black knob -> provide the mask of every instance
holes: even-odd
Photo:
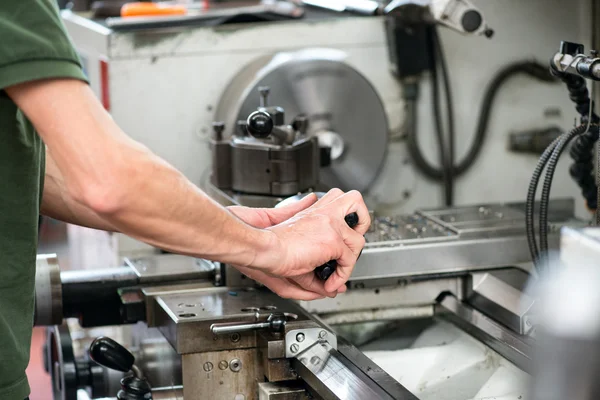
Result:
[[[127,372],[131,370],[135,360],[134,356],[125,348],[115,341],[107,337],[99,337],[94,340],[90,346],[90,357],[97,363],[107,368],[123,372]]]
[[[337,267],[337,261],[331,260],[325,264],[315,269],[315,273],[318,278],[325,281],[336,271]],[[349,227],[353,229],[357,226],[359,221],[358,215],[356,212],[349,214],[344,218]]]
[[[248,117],[247,122],[247,129],[250,135],[256,138],[261,139],[267,138],[271,133],[273,129],[274,125],[273,121],[270,115],[263,111],[255,111]]]
[[[284,329],[287,321],[287,319],[284,313],[273,313],[268,317],[267,321],[270,325],[270,329],[274,332],[283,332]]]
[[[469,33],[477,31],[481,26],[483,19],[481,15],[478,11],[473,10],[469,10],[463,14],[461,22],[464,30]]]

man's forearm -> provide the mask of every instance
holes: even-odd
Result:
[[[116,231],[116,229],[92,210],[73,199],[70,195],[66,187],[61,173],[53,159],[51,153],[47,151],[46,156],[45,179],[43,196],[41,210],[42,215],[73,224],[101,230],[112,231]]]
[[[250,227],[213,201],[174,168],[125,135],[102,108],[87,85],[77,81],[59,80],[55,81],[34,82],[7,89],[8,93],[31,120],[44,140],[63,178],[71,199],[82,207],[89,209],[112,228],[137,239],[166,250],[241,265],[251,265],[256,253],[268,247],[272,237],[271,233]],[[76,215],[75,208],[71,207],[71,213]]]

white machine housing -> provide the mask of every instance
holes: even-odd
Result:
[[[389,143],[386,159],[379,175],[365,195],[371,208],[391,214],[439,206],[442,200],[440,184],[425,179],[413,167],[404,142],[404,108],[400,84],[389,71],[387,42],[382,17],[347,16],[324,19],[159,31],[118,32],[76,14],[65,12],[63,18],[81,56],[92,88],[123,130],[171,163],[197,185],[202,186],[209,174],[211,162],[208,141],[217,106],[227,86],[249,64],[260,57],[310,48],[333,49],[344,53],[346,63],[366,78],[376,91],[384,106],[389,130]],[[560,6],[548,7],[546,0],[506,0],[502,2],[474,1],[496,31],[494,38],[468,37],[440,27],[454,90],[457,139],[457,159],[461,158],[468,147],[473,133],[484,88],[498,70],[512,61],[535,59],[545,63],[564,37],[587,43],[590,36],[587,21],[590,2],[559,0]],[[523,199],[537,156],[507,152],[507,137],[510,132],[556,125],[566,128],[572,126],[575,112],[562,85],[540,84],[526,78],[516,78],[504,87],[494,107],[487,141],[476,167],[456,183],[456,204],[467,204],[518,201]],[[82,267],[113,264],[123,257],[152,253],[155,249],[120,235],[111,235],[70,227],[71,257],[73,263]],[[437,160],[437,149],[434,140],[428,76],[423,78],[418,123],[422,147],[430,160]],[[558,167],[553,190],[555,196],[577,196],[578,189],[570,179],[566,165]],[[578,214],[585,214],[582,200]],[[99,238],[103,241],[103,249],[97,249]],[[111,254],[109,260],[96,254]]]

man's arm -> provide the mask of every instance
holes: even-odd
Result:
[[[123,133],[101,106],[88,85],[78,80],[58,79],[29,82],[6,88],[7,92],[32,122],[43,139],[63,178],[71,199],[96,214],[116,230],[165,250],[243,265],[252,264],[256,253],[269,245],[270,237],[264,231],[252,228],[237,219],[209,198],[171,166]],[[229,243],[222,241],[223,237],[229,238]]]
[[[334,195],[329,203],[306,210],[290,220],[267,229],[254,228],[243,222],[212,200],[174,168],[122,132],[98,101],[88,86],[81,81],[69,79],[54,79],[29,82],[8,87],[6,91],[32,122],[43,139],[64,180],[68,195],[76,203],[89,210],[114,229],[157,247],[174,252],[256,269],[269,274],[292,277],[312,273],[315,267],[333,259],[338,260],[339,270],[325,284],[318,282],[300,283],[304,288],[316,293],[327,294],[335,293],[347,281],[364,243],[363,235],[371,222],[361,195],[356,192]],[[360,221],[356,230],[350,229],[344,221],[344,216],[352,212],[358,212]]]
[[[51,152],[47,151],[46,154],[45,175],[45,179],[41,210],[42,215],[66,222],[91,228],[108,231],[116,231],[115,228],[91,209],[74,200],[69,193],[65,184],[62,174],[53,159]]]

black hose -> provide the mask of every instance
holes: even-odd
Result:
[[[455,160],[455,134],[454,111],[453,99],[448,69],[441,41],[437,33],[437,30],[434,30],[434,43],[435,57],[439,65],[440,70],[442,74],[442,78],[444,87],[447,115],[448,143],[448,153],[447,157],[448,165],[448,175],[449,185],[446,195],[448,206],[453,205],[454,195],[454,186],[455,186],[453,173]]]
[[[493,103],[499,90],[506,81],[513,76],[522,73],[541,81],[546,82],[554,82],[555,80],[546,67],[536,62],[527,61],[523,61],[508,65],[498,72],[486,89],[479,116],[474,139],[466,155],[452,170],[452,176],[455,178],[462,175],[469,170],[477,159],[485,142],[490,117]],[[422,155],[418,146],[410,146],[409,142],[409,150],[417,168],[426,176],[430,178],[438,181],[443,179],[443,170],[431,165],[427,161]]]
[[[452,205],[453,186],[451,175],[452,165],[450,162],[445,143],[441,109],[440,106],[439,80],[437,70],[436,44],[437,40],[437,34],[434,27],[429,31],[428,42],[431,70],[431,76],[432,102],[435,126],[435,132],[438,143],[441,172],[440,176],[443,182],[444,190],[444,199],[446,207]],[[428,162],[423,158],[426,164]]]
[[[525,207],[526,229],[528,244],[531,256],[533,262],[536,263],[539,257],[539,252],[535,235],[534,217],[535,211],[535,196],[541,175],[556,145],[564,135],[562,135],[555,139],[545,150],[539,160],[535,168],[529,185]]]
[[[570,155],[574,162],[569,171],[571,176],[578,185],[589,209],[594,210],[597,208],[598,190],[595,179],[594,168],[594,144],[598,139],[598,133],[594,131],[590,131],[583,135],[579,136],[571,149]],[[575,104],[576,111],[581,115],[581,124],[587,124],[589,119],[592,124],[598,124],[600,119],[593,109],[586,82],[582,77],[575,75],[567,74],[557,70],[556,66],[551,61],[551,73],[562,80],[566,84],[570,98]]]
[[[599,126],[583,124],[575,128],[565,135],[562,135],[559,141],[556,145],[548,162],[547,169],[542,190],[542,195],[540,203],[539,228],[540,232],[540,255],[545,256],[548,250],[548,217],[549,199],[554,173],[560,156],[570,141],[577,136],[586,133],[587,131],[594,132],[597,136]]]

